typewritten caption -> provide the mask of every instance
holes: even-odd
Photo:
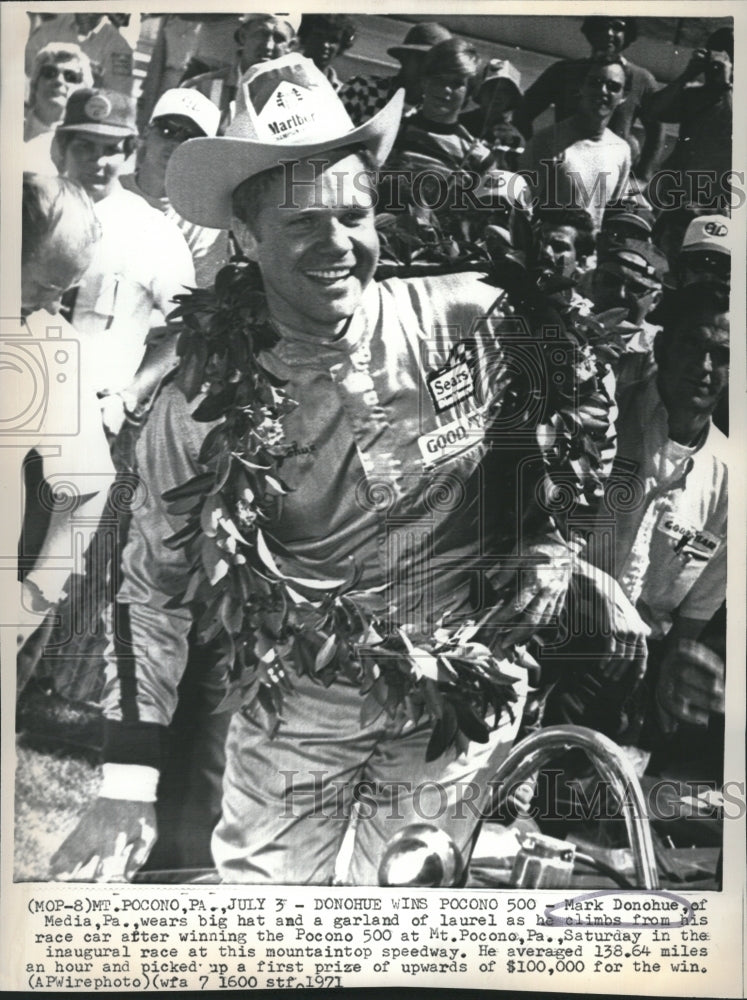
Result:
[[[222,887],[220,891],[170,891],[146,896],[125,890],[60,896],[29,896],[24,959],[25,987],[34,991],[112,990],[327,988],[366,985],[374,976],[403,984],[421,985],[426,980],[472,983],[491,975],[525,989],[534,976],[555,976],[560,986],[604,976],[650,975],[690,984],[707,975],[713,959],[708,897],[660,892],[592,892],[574,895],[562,890],[529,896],[501,892],[445,894],[435,890],[409,894],[260,895],[251,889]]]

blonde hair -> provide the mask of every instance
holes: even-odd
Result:
[[[30,77],[28,105],[33,108],[35,102],[37,85],[42,67],[51,64],[56,65],[62,63],[77,61],[80,67],[83,78],[81,83],[81,87],[92,87],[94,82],[93,69],[89,58],[78,45],[70,43],[52,42],[40,49],[35,57]]]

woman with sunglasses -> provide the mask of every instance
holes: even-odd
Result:
[[[50,148],[55,129],[63,119],[69,96],[80,88],[93,86],[93,78],[90,60],[77,45],[65,43],[51,43],[40,50],[35,59],[30,80],[29,93],[24,124],[24,169],[45,175],[57,175],[50,156]]]

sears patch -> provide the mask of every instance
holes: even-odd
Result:
[[[471,371],[466,361],[461,361],[454,364],[447,365],[427,375],[427,385],[436,410],[439,413],[451,408],[460,402],[474,397],[474,384]]]
[[[425,464],[429,466],[452,459],[482,442],[484,438],[485,420],[482,411],[474,410],[463,416],[419,437],[418,442]]]
[[[689,525],[675,514],[670,512],[665,512],[660,518],[657,529],[672,540],[674,553],[685,563],[693,561],[706,563],[719,548],[721,541],[718,537],[704,530],[693,527]]]
[[[436,412],[440,413],[453,407],[464,400],[473,399],[475,395],[475,388],[471,361],[473,344],[461,340],[451,350],[446,364],[427,375],[426,381]]]

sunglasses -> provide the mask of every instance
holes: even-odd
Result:
[[[618,81],[611,80],[596,76],[594,77],[587,77],[586,84],[590,86],[603,86],[609,93],[616,94],[622,92],[624,84]]]
[[[40,68],[39,74],[40,78],[51,80],[56,78],[61,75],[65,81],[70,84],[79,84],[83,82],[83,72],[70,69],[64,69],[53,64],[46,64]]]
[[[612,20],[608,22],[608,27],[617,32],[621,32],[625,31],[626,25],[625,21],[621,20]]]
[[[194,130],[180,124],[176,124],[167,120],[156,120],[151,124],[163,138],[169,139],[180,143],[195,138],[204,136],[203,132]]]

